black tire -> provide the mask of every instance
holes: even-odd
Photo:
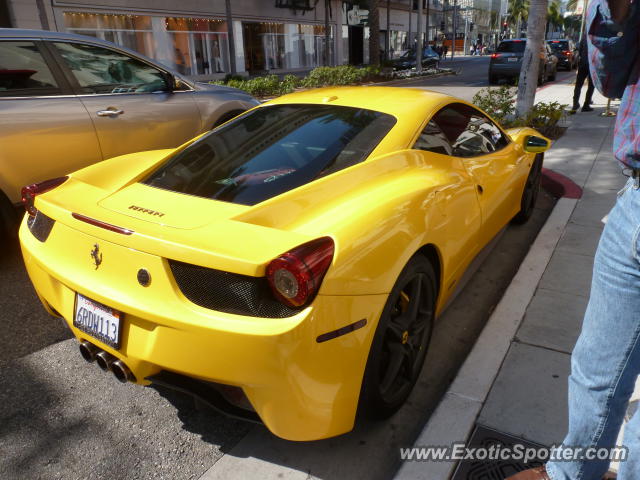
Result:
[[[540,86],[544,84],[546,80],[546,70],[547,69],[543,68],[540,73],[538,77],[538,85]]]
[[[0,191],[0,245],[4,246],[0,250],[0,259],[4,256],[8,256],[10,252],[17,248],[18,228],[18,216],[16,207],[12,204],[2,191]],[[6,244],[10,248],[3,248]]]
[[[489,75],[489,77],[488,81],[490,85],[497,85],[499,80],[499,79],[497,76],[493,75]]]
[[[540,189],[542,174],[543,155],[539,153],[536,157],[526,181],[521,200],[521,209],[512,220],[513,223],[518,224],[523,224],[527,222],[532,215],[537,201],[538,194]]]
[[[433,325],[437,295],[437,279],[431,263],[424,256],[416,255],[408,263],[399,276],[388,298],[377,327],[367,361],[360,398],[359,412],[369,418],[378,419],[388,418],[402,406],[411,392],[422,369],[427,352]]]

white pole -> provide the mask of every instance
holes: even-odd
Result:
[[[423,0],[418,0],[418,7],[417,28],[417,32],[418,40],[417,38],[416,61],[416,71],[421,73],[422,69],[422,53],[423,48],[422,29],[423,25],[422,18],[422,8]]]

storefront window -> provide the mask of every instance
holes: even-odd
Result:
[[[325,42],[325,29],[323,25],[290,24],[266,22],[244,22],[243,27],[244,46],[246,69],[251,72],[256,72],[272,70],[288,70],[313,68],[324,64]],[[333,58],[333,42],[330,42],[330,58]],[[330,36],[333,38],[333,31]]]
[[[152,58],[155,53],[151,20],[150,16],[130,15],[97,14],[79,13],[64,13],[66,31],[73,33],[96,37],[139,52]]]
[[[396,58],[402,55],[408,49],[407,45],[408,39],[408,35],[406,31],[400,31],[392,30],[390,33],[390,58]]]
[[[226,22],[218,19],[204,18],[161,17],[134,15],[96,14],[67,12],[64,15],[66,31],[97,37],[137,51],[179,71],[186,75],[210,75],[229,71],[228,40]]]
[[[227,26],[225,21],[210,19],[178,18],[166,18],[166,29],[172,40],[172,45],[174,49],[174,60],[175,68],[183,74],[192,75],[204,75],[224,72],[229,70],[228,61],[228,45]]]

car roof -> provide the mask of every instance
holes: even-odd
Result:
[[[525,42],[528,40],[525,38],[515,38],[513,39],[504,39],[500,41],[502,42]]]
[[[122,51],[143,59],[150,63],[158,66],[170,72],[175,76],[184,80],[184,77],[176,72],[170,67],[146,56],[141,53],[111,42],[94,37],[63,32],[59,32],[40,30],[21,29],[9,28],[0,28],[0,39],[23,39],[60,40],[73,40],[100,45]]]
[[[378,86],[355,86],[351,87],[329,87],[293,93],[278,98],[268,103],[271,104],[284,104],[305,103],[338,105],[372,110],[392,115],[397,118],[410,117],[419,112],[425,112],[452,102],[468,103],[463,100],[438,92],[413,88],[409,88]]]
[[[103,43],[109,45],[115,45],[110,42],[104,41],[93,37],[69,33],[40,30],[21,29],[11,28],[0,28],[0,38],[31,38],[54,39],[58,39],[81,40],[85,41],[90,40],[99,43]]]

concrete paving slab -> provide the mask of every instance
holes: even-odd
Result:
[[[587,226],[576,224],[568,224],[563,235],[558,244],[557,251],[564,251],[575,254],[586,255],[593,257],[597,247],[604,225],[599,225]]]
[[[567,429],[567,377],[570,371],[570,355],[524,344],[513,343],[485,405],[481,411],[477,423],[481,425],[546,445],[559,442],[563,439]]]
[[[567,353],[571,353],[580,332],[584,314],[588,301],[587,297],[575,295],[539,288],[528,308],[522,324],[517,332],[516,339],[521,342]]]
[[[576,295],[589,296],[592,272],[593,258],[582,255],[569,253],[565,251],[555,251],[543,276],[539,286],[546,289]]]
[[[601,194],[591,191],[585,191],[583,197],[577,206],[570,220],[571,223],[585,226],[602,227],[604,224],[604,219],[614,206],[617,190],[612,190],[606,194]]]

